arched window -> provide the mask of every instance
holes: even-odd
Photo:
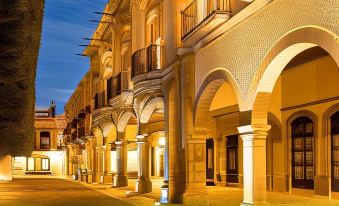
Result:
[[[313,121],[309,118],[304,116],[296,119],[292,122],[292,182],[292,187],[298,188],[309,189],[314,189],[314,142]]]
[[[40,132],[40,149],[50,149],[50,132]]]
[[[332,191],[339,192],[339,111],[336,112],[336,113],[331,116],[331,143],[332,147],[331,151],[332,161],[332,176]]]

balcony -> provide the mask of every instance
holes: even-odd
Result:
[[[217,28],[229,19],[230,19],[231,15],[229,11],[229,0],[206,0],[206,9],[203,14],[199,14],[198,1],[194,0],[181,12],[181,32],[182,30],[181,38],[185,45],[189,46],[193,46],[197,42],[205,36]],[[200,22],[199,16],[204,16]]]
[[[161,72],[161,60],[161,49],[160,45],[154,44],[152,44],[146,48],[141,49],[135,52],[132,56],[132,70],[131,77],[134,83],[136,83],[146,78],[151,77],[150,73],[157,73]]]
[[[152,44],[146,48],[141,49],[135,52],[132,56],[132,70],[131,77],[134,84],[134,88],[133,89],[135,97],[146,94],[153,94],[162,93],[161,90],[162,86],[161,85],[162,72],[161,67],[161,46],[156,44]]]
[[[98,126],[104,122],[112,122],[112,113],[114,112],[112,108],[113,107],[108,106],[107,107],[103,107],[98,109],[93,110],[92,115],[92,127]]]
[[[111,77],[107,82],[107,98],[108,102],[113,108],[117,107],[118,108],[131,106],[133,99],[133,91],[129,89],[130,76],[130,72],[128,71],[123,71],[114,77]]]

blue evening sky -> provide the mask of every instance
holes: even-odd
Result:
[[[76,56],[77,53],[82,53],[84,47],[76,46],[79,44],[88,44],[88,41],[83,40],[84,37],[90,38],[97,27],[97,23],[88,21],[91,19],[100,20],[101,15],[92,13],[96,11],[102,12],[108,0],[45,0],[45,8],[42,33],[41,45],[39,53],[38,66],[36,84],[36,108],[48,107],[53,99],[56,101],[57,109],[57,113],[60,114],[64,112],[64,106],[77,85],[89,68],[89,57]]]

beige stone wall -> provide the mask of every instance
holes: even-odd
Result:
[[[310,25],[326,29],[335,35],[339,35],[339,28],[333,19],[337,18],[336,12],[333,5],[325,1],[300,1],[296,2],[292,0],[275,0],[259,12],[244,20],[239,24],[231,28],[223,35],[208,45],[196,51],[196,61],[195,94],[197,94],[204,79],[213,69],[219,68],[223,68],[229,71],[235,79],[236,83],[242,90],[236,94],[243,98],[243,102],[239,105],[242,110],[247,110],[251,108],[251,96],[256,94],[248,93],[253,77],[261,62],[270,49],[281,37],[298,28]],[[308,11],[319,11],[320,7],[328,12],[314,14]],[[274,18],[287,16],[290,18]],[[333,4],[338,5],[338,0]],[[292,21],[289,19],[295,19]]]

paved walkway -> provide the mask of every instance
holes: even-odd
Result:
[[[135,187],[135,180],[129,180],[129,186],[117,189],[118,188],[112,188],[111,185],[96,184],[92,184],[80,183],[86,186],[102,193],[106,195],[126,201],[138,206],[153,206],[159,201],[160,193],[161,193],[160,188],[162,184],[162,179],[152,179],[153,188],[153,192],[151,193],[127,198],[125,194],[127,190],[128,191],[133,191]],[[339,200],[329,200],[328,197],[317,197],[313,198],[293,195],[287,193],[267,192],[267,199],[271,206],[339,206]],[[208,188],[209,200],[210,206],[239,206],[242,200],[242,189],[236,188],[224,187],[210,186],[206,188]]]
[[[69,180],[50,178],[36,179],[28,178],[26,179],[15,179],[11,182],[7,183],[0,183],[0,206],[130,206],[133,205],[111,197]]]
[[[127,198],[125,194],[128,191],[133,191],[135,186],[135,180],[129,180],[129,186],[122,188],[112,188],[111,185],[97,184],[88,184],[77,181],[45,177],[43,178],[24,178],[16,179],[12,182],[6,183],[0,183],[0,206],[109,206],[129,206],[133,205],[142,206],[153,206],[159,200],[160,194],[160,188],[163,180],[159,179],[152,180],[154,189],[152,193]],[[333,206],[339,206],[339,200],[329,200],[325,197],[321,197],[311,198],[286,194],[288,193],[278,193],[268,192],[267,197],[271,206]],[[242,189],[235,188],[217,187],[213,186],[208,188],[210,206],[239,206],[242,199]]]

